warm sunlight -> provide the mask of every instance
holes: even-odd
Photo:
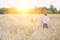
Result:
[[[23,11],[30,7],[28,3],[23,1],[19,3],[16,5],[19,9],[20,8],[21,11]]]
[[[15,4],[14,6],[16,7],[8,8],[8,9],[7,13],[10,14],[37,14],[41,13],[41,11],[40,7],[33,7],[33,4],[31,7],[31,4],[27,1],[20,1],[22,2],[17,2],[16,6]]]
[[[16,8],[19,8],[22,13],[22,14],[26,14],[27,11],[26,10],[31,7],[29,5],[28,3],[23,1],[22,3],[18,3],[16,6],[18,7]]]
[[[20,10],[23,11],[27,9],[27,5],[23,5],[19,6]]]

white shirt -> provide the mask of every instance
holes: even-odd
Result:
[[[43,21],[43,23],[48,23],[49,21],[49,17],[48,16],[44,16]]]

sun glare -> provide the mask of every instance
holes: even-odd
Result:
[[[20,9],[21,13],[21,14],[25,14],[29,13],[29,10],[26,10],[33,7],[29,5],[31,4],[28,3],[28,1],[24,1],[22,0],[22,1],[17,3],[16,7]]]
[[[30,5],[25,2],[23,2],[17,5],[17,7],[22,11],[26,10],[26,9],[30,7],[27,5]]]
[[[22,11],[26,10],[28,8],[24,6],[19,6],[18,8]]]
[[[26,4],[21,4],[23,5],[18,5],[18,9],[19,8],[21,12],[24,12],[21,14],[26,14],[26,9],[28,9],[30,7]]]

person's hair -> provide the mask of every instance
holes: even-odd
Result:
[[[47,16],[47,12],[45,12],[44,15]]]

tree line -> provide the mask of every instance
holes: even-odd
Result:
[[[54,6],[52,5],[51,4],[49,8],[45,7],[40,7],[30,8],[25,10],[24,13],[37,14],[41,14],[45,12],[45,11],[49,14],[60,14],[60,10],[56,10],[58,9]],[[0,14],[4,14],[15,13],[13,14],[18,13],[23,13],[20,9],[18,12],[17,8],[0,8]]]

